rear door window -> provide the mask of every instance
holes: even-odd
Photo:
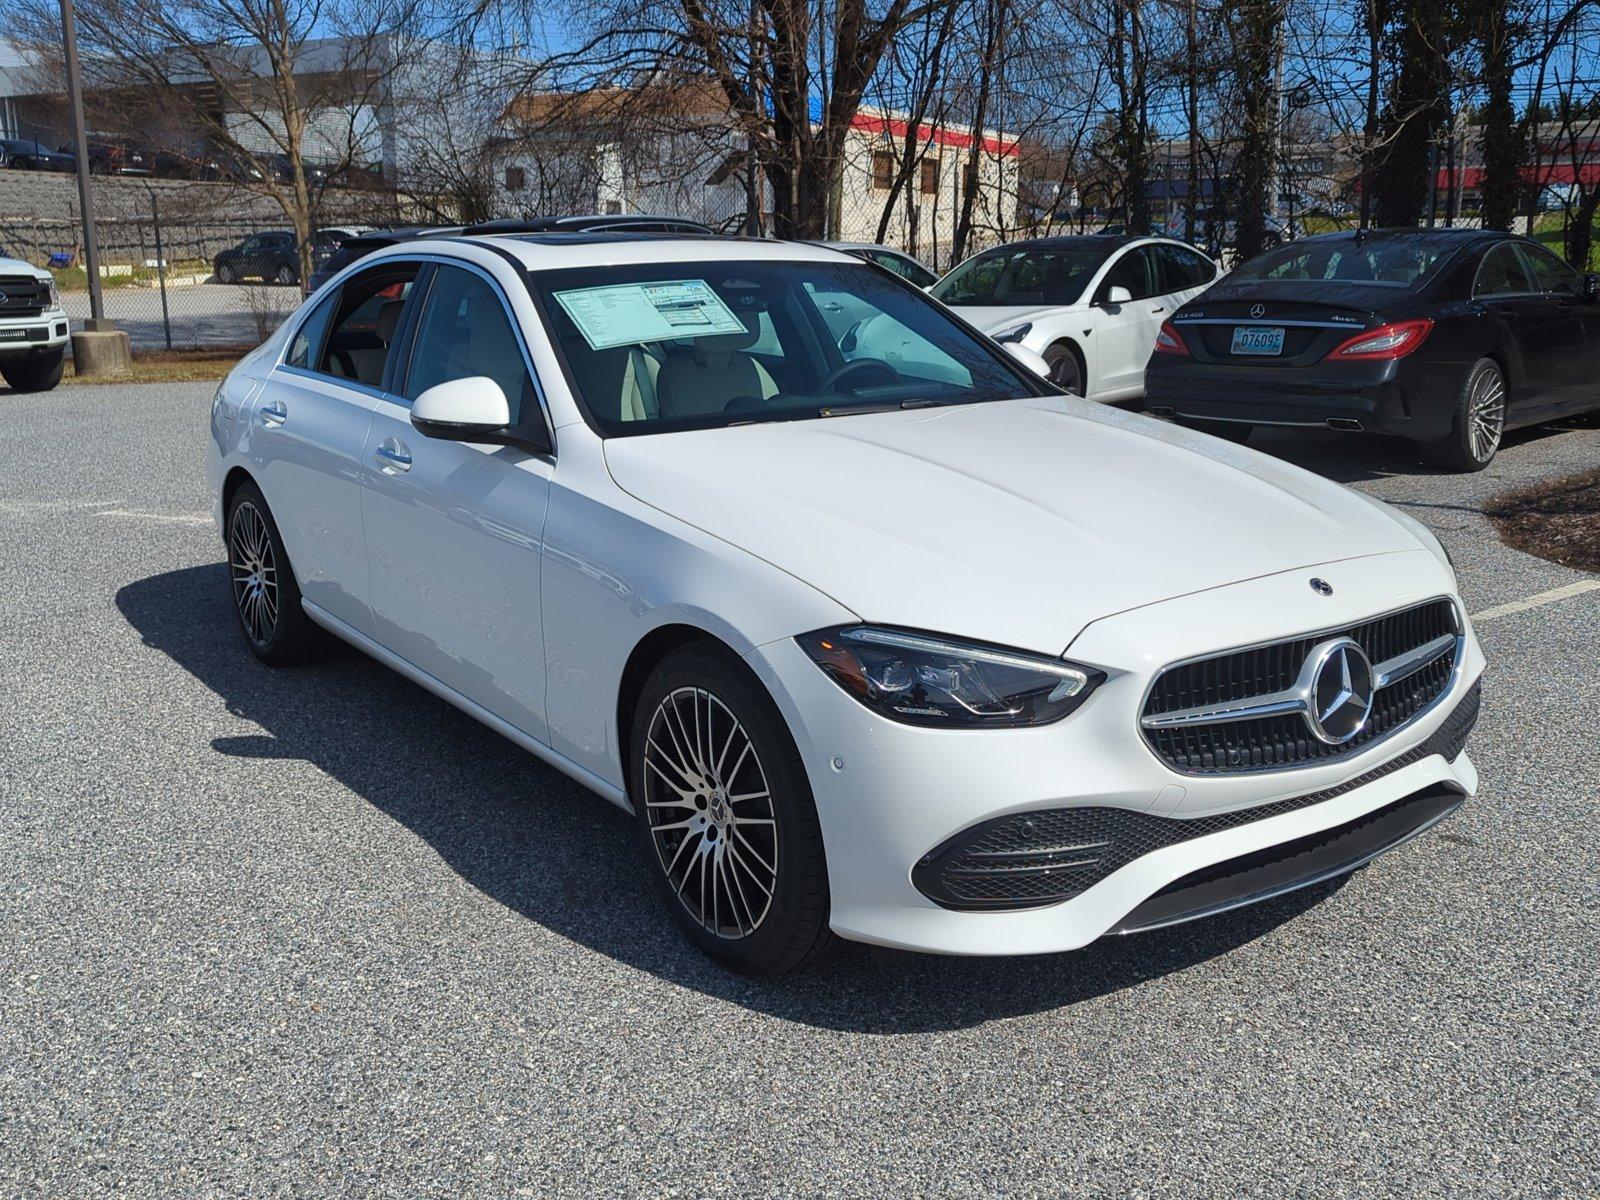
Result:
[[[390,348],[398,331],[405,303],[419,269],[418,264],[389,262],[354,275],[341,287],[331,326],[315,368],[319,373],[378,389],[384,386]]]

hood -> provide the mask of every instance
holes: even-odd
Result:
[[[20,274],[29,276],[42,280],[47,280],[51,277],[49,273],[23,260],[0,256],[0,274]]]
[[[1303,566],[1419,547],[1402,525],[1347,489],[1267,456],[1142,416],[1061,396],[982,404],[610,439],[604,449],[612,477],[627,493],[773,564],[826,594],[865,620],[973,638],[1058,655],[1089,621],[1165,599]]]
[[[974,327],[987,334],[992,334],[1008,327],[1080,307],[1076,305],[951,306],[952,310]]]

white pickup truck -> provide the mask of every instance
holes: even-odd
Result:
[[[56,386],[61,380],[70,325],[50,272],[16,259],[0,256],[0,375],[11,388],[25,392],[46,391]]]

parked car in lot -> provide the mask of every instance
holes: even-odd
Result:
[[[1042,953],[1201,916],[1347,872],[1448,816],[1477,786],[1463,743],[1476,715],[1483,660],[1441,544],[1410,516],[1284,463],[1168,424],[1062,395],[1039,378],[1039,355],[981,337],[916,288],[836,251],[782,242],[612,235],[422,239],[379,250],[343,270],[221,384],[211,410],[208,466],[238,623],[250,651],[270,665],[302,660],[320,626],[367,652],[633,813],[646,869],[687,937],[738,970],[772,973],[805,964],[837,935],[905,948],[965,954]],[[841,297],[899,327],[900,365],[845,353],[822,311]]]
[[[1180,309],[1162,331],[1147,374],[1147,406],[1185,422],[1241,441],[1255,425],[1298,425],[1393,434],[1411,438],[1435,461],[1454,470],[1477,471],[1493,460],[1505,430],[1600,406],[1600,277],[1581,275],[1536,242],[1492,230],[1403,229],[1322,235],[1291,243],[1242,265],[1200,299]]]
[[[52,151],[34,139],[0,139],[0,168],[69,172],[76,170],[76,158],[74,154]]]
[[[145,147],[134,139],[117,135],[90,133],[86,144],[90,173],[113,175],[148,175],[152,173],[153,161]],[[58,147],[58,153],[71,156],[74,148],[69,144]]]
[[[1100,402],[1136,399],[1143,394],[1144,368],[1163,318],[1208,287],[1218,274],[1216,265],[1192,247],[1170,239],[1106,235],[1043,238],[1004,245],[970,257],[939,281],[930,292],[975,326],[1000,341],[1020,344],[1042,355],[1050,365],[1050,379],[1065,390]]]
[[[22,260],[0,256],[0,377],[16,391],[33,392],[51,390],[61,381],[70,325],[51,274]]]
[[[233,247],[218,254],[213,261],[213,272],[218,282],[229,284],[252,278],[285,285],[298,283],[300,274],[297,242],[292,231],[276,230],[251,235]],[[355,227],[327,227],[313,234],[313,262],[325,261],[358,231]]]
[[[902,251],[874,243],[846,242],[818,242],[817,244],[846,253],[889,270],[920,288],[927,289],[937,282],[939,277],[913,256]]]

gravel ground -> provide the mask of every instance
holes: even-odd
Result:
[[[393,674],[349,652],[293,673],[258,667],[233,631],[200,465],[209,386],[93,387],[0,402],[0,1194],[254,1197],[544,1195],[1593,1196],[1600,1188],[1595,723],[1600,591],[1486,620],[1486,715],[1472,744],[1484,790],[1445,826],[1346,881],[1209,921],[1036,960],[946,960],[852,947],[816,975],[760,984],[725,975],[688,948],[651,897],[623,815]],[[1583,578],[1499,545],[1477,507],[1505,487],[1583,468],[1600,458],[1600,424],[1516,436],[1490,472],[1472,478],[1424,474],[1402,448],[1329,436],[1271,435],[1263,447],[1400,504],[1440,531],[1454,551],[1474,613]]]

